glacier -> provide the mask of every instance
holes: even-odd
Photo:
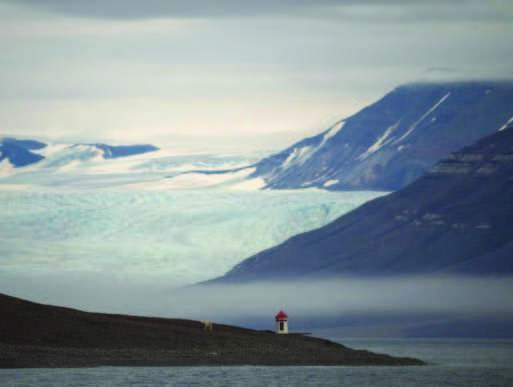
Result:
[[[261,250],[278,244],[293,235],[322,226],[370,199],[383,195],[383,192],[328,192],[321,190],[280,191],[207,189],[159,191],[149,191],[121,189],[68,191],[2,190],[0,186],[0,292],[14,293],[22,278],[45,282],[48,287],[70,276],[87,275],[94,284],[94,276],[110,276],[136,282],[158,277],[169,286],[179,286],[219,276],[245,258]]]
[[[367,201],[387,193],[383,192],[331,192],[319,189],[310,189],[286,191],[262,190],[262,180],[248,178],[254,171],[252,164],[262,156],[235,153],[221,154],[175,149],[169,149],[121,158],[104,158],[95,145],[48,144],[45,148],[34,150],[45,158],[37,163],[15,169],[6,158],[0,167],[0,292],[40,301],[97,310],[109,299],[109,310],[121,310],[134,299],[157,298],[168,290],[220,276],[247,257],[278,244],[292,236],[322,226]],[[203,173],[190,173],[196,169]]]

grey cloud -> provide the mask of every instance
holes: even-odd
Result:
[[[426,73],[455,73],[459,71],[457,68],[442,66],[437,66],[433,67],[430,67],[425,70]]]
[[[204,121],[209,121],[211,132],[236,131],[249,135],[271,130],[293,134],[305,130],[319,129],[333,119],[352,113],[401,83],[420,80],[510,78],[513,65],[510,43],[513,38],[512,1],[457,0],[453,1],[357,0],[274,0],[247,1],[223,0],[147,0],[0,0],[0,101],[0,122],[13,133],[42,133],[68,137],[88,135],[92,142],[107,131],[116,141],[126,140],[126,136],[147,136],[143,141],[159,142],[171,133],[191,132],[206,133]],[[190,106],[203,110],[203,116],[200,120]],[[141,127],[153,129],[138,133]],[[268,139],[274,150],[276,142]]]
[[[306,17],[331,16],[345,20],[355,18],[371,18],[381,22],[388,19],[407,21],[410,17],[416,21],[444,19],[470,19],[511,20],[513,9],[511,4],[506,1],[455,0],[451,1],[435,0],[427,1],[419,0],[278,0],[243,1],[231,0],[190,0],[186,1],[166,0],[149,0],[145,1],[133,0],[3,0],[9,3],[22,4],[48,11],[79,17],[113,19],[178,18],[244,17],[259,16],[277,16],[281,15]],[[353,12],[356,7],[364,12]],[[391,14],[385,10],[395,8]]]
[[[53,12],[57,12],[82,17],[114,18],[129,19],[168,17],[207,17],[230,16],[245,16],[280,13],[285,11],[292,12],[305,9],[337,5],[340,1],[332,0],[323,0],[316,2],[305,0],[282,0],[277,2],[265,0],[261,1],[250,1],[220,0],[216,1],[200,0],[181,1],[165,0],[150,0],[142,2],[138,0],[115,0],[99,1],[71,0],[67,1],[55,0],[22,0],[18,2],[29,6],[41,8]]]

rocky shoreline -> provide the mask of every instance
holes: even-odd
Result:
[[[202,323],[197,321],[89,313],[71,309],[38,304],[0,294],[0,368],[59,368],[111,366],[220,366],[233,365],[304,366],[308,365],[395,366],[416,366],[426,364],[419,359],[394,357],[362,350],[355,350],[325,339],[292,334],[288,335],[277,335],[268,331],[259,331],[214,323],[213,332],[204,332]]]

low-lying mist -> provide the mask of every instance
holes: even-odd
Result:
[[[206,313],[218,317],[236,317],[241,314],[259,316],[283,308],[295,315],[307,316],[312,315],[371,314],[405,313],[418,314],[445,313],[469,313],[500,314],[513,312],[513,282],[510,278],[426,277],[403,277],[399,278],[368,278],[364,279],[344,278],[311,281],[269,282],[229,285],[208,285],[190,288],[171,294],[170,307],[178,314],[201,317]]]
[[[0,292],[44,303],[68,306],[93,311],[194,319],[207,319],[229,323],[249,321],[272,320],[273,314],[280,309],[286,310],[292,318],[307,320],[313,316],[333,317],[348,316],[473,316],[489,316],[508,319],[513,316],[513,282],[511,277],[496,277],[423,276],[388,278],[335,278],[311,281],[284,281],[221,285],[204,285],[175,288],[169,285],[165,276],[144,276],[145,280],[119,275],[73,273],[54,275],[49,272],[43,275],[7,275],[0,273]],[[311,318],[312,326],[318,322]]]

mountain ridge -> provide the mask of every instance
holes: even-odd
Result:
[[[513,212],[513,126],[490,135],[436,163],[425,175],[401,190],[368,202],[324,227],[292,237],[282,244],[261,252],[240,263],[225,275],[211,282],[235,282],[272,279],[348,275],[435,274],[439,273],[504,275],[513,273],[513,230],[511,226]]]
[[[11,137],[4,137],[0,139],[0,162],[6,160],[15,168],[21,168],[35,164],[46,159],[43,151],[49,148],[50,144],[31,139],[19,139]],[[80,147],[90,147],[89,153],[91,157],[95,156],[96,151],[104,159],[110,159],[127,157],[152,152],[160,150],[156,146],[149,144],[119,145],[112,145],[101,143],[86,144],[79,143],[75,144],[61,144],[69,149]]]
[[[286,189],[315,187],[333,190],[396,190],[408,184],[428,170],[431,165],[450,151],[498,130],[513,122],[513,81],[468,81],[460,82],[413,83],[399,86],[374,103],[355,114],[338,122],[318,135],[305,138],[282,151],[263,159],[255,165],[256,169],[251,178],[264,178],[267,188]]]

